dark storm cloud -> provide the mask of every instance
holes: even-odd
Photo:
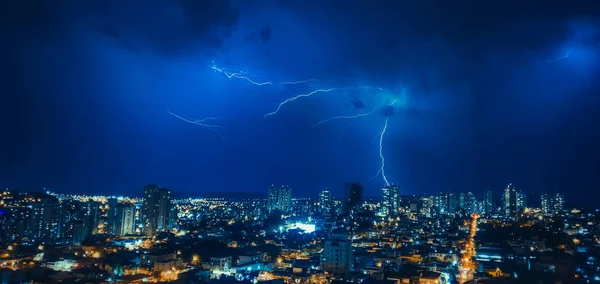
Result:
[[[238,11],[230,5],[230,1],[216,0],[207,0],[203,1],[183,0],[164,1],[116,0],[69,1],[63,0],[49,1],[34,0],[30,1],[12,1],[1,11],[3,31],[20,38],[42,38],[53,39],[71,33],[75,30],[84,28],[115,40],[127,42],[128,46],[143,49],[150,49],[167,54],[185,51],[192,51],[201,46],[220,47],[224,38],[230,35],[238,20]]]
[[[260,34],[261,40],[264,44],[265,43],[269,41],[270,41],[271,37],[271,30],[269,26],[266,26],[261,30]]]
[[[365,103],[361,100],[357,98],[355,98],[351,100],[351,104],[357,109],[360,109],[365,108]]]
[[[270,41],[271,41],[272,31],[271,29],[268,25],[263,28],[257,33],[253,33],[247,36],[245,40],[252,41],[258,41],[260,38],[260,42],[264,44]]]
[[[415,76],[428,76],[432,70],[440,73],[437,79],[422,82],[423,88],[433,89],[441,82],[454,82],[460,80],[463,73],[456,68],[465,68],[482,58],[494,56],[499,53],[512,55],[524,52],[548,53],[555,50],[557,44],[561,44],[568,40],[569,22],[576,20],[591,17],[599,12],[600,1],[592,0],[561,1],[555,0],[544,1],[528,0],[490,1],[464,0],[455,1],[437,0],[409,1],[362,1],[358,0],[338,1],[282,1],[281,5],[297,12],[307,20],[317,18],[321,19],[323,28],[334,26],[341,36],[338,40],[348,47],[340,61],[350,66],[379,75],[397,71],[404,66],[410,66],[410,73]]]

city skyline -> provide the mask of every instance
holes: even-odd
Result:
[[[0,96],[0,282],[5,284],[78,283],[311,284],[517,284],[600,283],[600,70],[600,0],[515,0],[493,1],[469,0],[342,0],[26,0],[6,2],[0,10],[1,57]]]
[[[362,183],[365,196],[376,196],[387,183],[398,185],[403,194],[414,195],[471,191],[480,197],[490,185],[497,192],[511,181],[519,189],[538,193],[573,192],[570,202],[592,206],[591,201],[600,198],[599,168],[594,164],[600,157],[599,113],[598,80],[600,30],[594,3],[583,1],[566,6],[555,2],[539,7],[528,1],[521,10],[466,2],[472,9],[438,0],[428,3],[365,3],[351,0],[342,8],[325,0],[308,6],[297,1],[240,3],[235,1],[203,1],[199,4],[148,4],[142,14],[133,0],[130,5],[111,4],[109,9],[96,9],[93,4],[59,2],[47,8],[16,4],[4,18],[12,29],[6,31],[7,46],[3,95],[0,99],[0,128],[5,138],[0,143],[0,187],[75,193],[127,194],[148,183],[161,184],[183,196],[195,196],[210,192],[239,192],[262,193],[269,184],[289,184],[297,195],[314,196],[327,186],[336,197],[342,195],[346,183]]]
[[[11,189],[7,188],[3,191],[25,194],[49,194],[53,196],[75,197],[87,199],[104,199],[115,202],[122,199],[143,200],[150,200],[154,204],[161,199],[167,200],[160,204],[163,217],[156,217],[155,223],[164,222],[160,225],[154,225],[154,227],[165,227],[167,222],[172,222],[171,212],[165,211],[166,205],[172,201],[201,200],[260,200],[264,201],[268,213],[280,212],[284,213],[292,211],[292,201],[303,200],[311,200],[325,205],[319,205],[321,213],[332,211],[333,201],[344,203],[342,211],[348,213],[354,208],[365,202],[379,201],[384,214],[392,216],[398,213],[393,208],[399,209],[401,203],[414,199],[427,200],[425,204],[431,202],[432,207],[464,209],[471,213],[488,214],[493,211],[503,212],[502,215],[511,216],[519,214],[526,208],[535,209],[540,209],[545,212],[556,210],[551,208],[560,208],[559,211],[566,206],[583,209],[598,210],[595,206],[588,207],[576,202],[565,202],[565,192],[538,193],[515,189],[515,185],[509,183],[502,189],[495,191],[489,186],[483,194],[478,194],[471,191],[453,192],[440,192],[433,194],[424,194],[418,195],[402,194],[401,189],[395,185],[383,186],[378,194],[372,195],[364,195],[363,185],[356,183],[345,183],[341,195],[334,195],[329,188],[324,188],[316,195],[292,194],[292,187],[286,184],[279,187],[271,185],[263,193],[233,192],[213,192],[209,194],[193,196],[177,196],[177,193],[156,184],[148,184],[143,187],[144,191],[142,195],[118,195],[63,193],[48,191],[21,191],[15,188]],[[166,194],[166,199],[151,193],[154,189],[161,191],[161,196]],[[123,207],[112,213],[123,215]],[[454,209],[450,211],[441,213],[456,213]],[[556,206],[555,198],[561,201]],[[159,208],[152,210],[158,212]]]

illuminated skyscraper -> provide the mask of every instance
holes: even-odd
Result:
[[[116,206],[116,214],[115,218],[116,222],[116,230],[115,234],[120,236],[127,235],[131,235],[135,233],[135,213],[136,209],[134,204],[128,203],[121,203]]]
[[[397,216],[400,205],[401,200],[400,199],[400,190],[398,186],[394,185],[390,185],[382,188],[382,206],[386,215],[393,216]]]
[[[516,203],[517,211],[521,211],[527,207],[527,197],[525,192],[523,191],[517,191],[516,196]]]
[[[144,187],[144,199],[142,207],[142,211],[143,215],[142,219],[144,226],[144,235],[149,237],[153,236],[156,232],[165,231],[168,229],[168,219],[171,195],[170,191],[159,186],[152,184]]]
[[[517,193],[513,184],[511,183],[510,182],[504,190],[502,197],[502,212],[505,218],[515,218],[517,215],[518,210],[517,205]]]
[[[456,214],[456,211],[458,207],[457,201],[456,194],[452,193],[446,193],[445,195],[445,199],[447,211],[447,214],[452,215]]]
[[[434,198],[427,196],[423,196],[419,198],[418,214],[421,216],[427,217],[428,218],[432,217],[432,212],[434,205]]]
[[[434,203],[434,208],[436,212],[436,215],[442,215],[447,214],[447,208],[445,200],[445,195],[438,195],[433,197]]]
[[[61,228],[60,233],[61,242],[64,244],[77,244],[84,240],[91,233],[90,226],[90,216],[88,213],[87,203],[83,203],[73,200],[61,200],[61,211],[60,224]]]
[[[319,210],[322,215],[327,216],[331,216],[333,213],[333,201],[331,192],[326,189],[322,191],[321,192],[319,196]]]
[[[472,192],[464,192],[459,194],[459,207],[467,214],[472,214],[476,212],[477,207],[476,203],[477,201],[475,197]]]
[[[36,243],[55,243],[60,234],[60,207],[58,199],[51,195],[43,193],[33,193],[28,195],[25,199],[27,206],[31,208],[30,217],[27,221],[28,225],[26,235],[31,242]]]
[[[108,234],[117,234],[118,229],[117,228],[118,219],[117,214],[117,208],[118,200],[115,198],[108,198],[108,204],[104,207],[108,206],[107,215],[107,221],[106,223],[107,225],[104,231]]]
[[[344,193],[343,208],[343,214],[350,214],[352,210],[357,210],[360,205],[362,200],[363,190],[363,186],[358,183],[348,183],[345,187]]]
[[[564,208],[564,194],[562,193],[555,193],[551,194],[543,194],[541,197],[541,204],[543,213],[550,214],[554,214],[560,212],[565,209]]]
[[[488,187],[488,188],[485,193],[484,198],[483,204],[484,206],[484,212],[486,216],[489,216],[493,214],[494,209],[493,197],[493,193],[492,189]]]
[[[273,185],[269,188],[268,195],[268,202],[267,206],[268,208],[268,212],[271,213],[275,211],[279,211],[283,213],[288,213],[291,211],[292,207],[291,195],[292,189],[288,186],[284,186],[277,188]]]
[[[0,243],[8,243],[21,240],[25,237],[26,227],[26,222],[30,217],[30,208],[23,206],[4,206],[0,208]]]

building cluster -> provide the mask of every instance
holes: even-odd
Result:
[[[144,199],[138,199],[118,197],[64,195],[57,195],[49,192],[43,193],[23,193],[7,190],[2,193],[0,217],[1,234],[0,241],[4,243],[17,241],[26,244],[57,244],[68,245],[79,244],[88,237],[94,235],[114,235],[119,236],[138,235],[153,236],[156,232],[168,230],[174,228],[177,220],[176,209],[172,204],[169,190],[153,185],[149,185],[144,188]]]
[[[266,191],[266,197],[247,198],[239,197],[224,198],[172,199],[170,191],[157,185],[145,185],[142,198],[66,195],[47,193],[23,193],[7,190],[2,193],[0,203],[0,276],[3,283],[45,283],[73,281],[101,283],[166,282],[199,283],[205,281],[227,281],[299,283],[423,283],[432,284],[455,283],[483,283],[499,279],[506,283],[526,283],[535,277],[552,281],[589,280],[600,279],[600,266],[596,257],[600,251],[600,226],[597,222],[598,212],[565,209],[563,193],[541,194],[538,204],[527,203],[527,195],[510,184],[496,194],[489,188],[481,197],[470,192],[420,196],[402,195],[399,185],[385,185],[378,197],[366,198],[361,184],[345,184],[341,198],[334,198],[331,189],[325,189],[313,198],[295,198],[289,186],[271,186]]]

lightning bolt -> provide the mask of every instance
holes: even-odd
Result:
[[[315,94],[320,93],[326,93],[342,89],[346,89],[344,88],[331,88],[327,89],[320,89],[314,90],[310,93],[302,94],[292,97],[289,98],[280,103],[279,104],[275,111],[266,114],[265,117],[266,117],[277,114],[279,111],[285,104],[290,103],[294,101],[303,97],[309,97]]]
[[[381,169],[379,169],[376,174],[367,181],[368,182],[370,182],[378,177],[381,172]]]
[[[326,119],[319,122],[312,126],[315,127],[326,122],[337,119],[352,119],[367,116],[372,114],[377,110],[375,109],[371,111],[366,113],[361,113],[356,115],[346,116],[337,116]]]
[[[308,80],[294,81],[285,82],[281,82],[278,84],[287,85],[291,85],[302,84],[320,81],[316,79],[306,79]]]
[[[301,94],[293,97],[288,98],[280,103],[279,104],[275,111],[266,114],[265,117],[271,116],[277,114],[284,105],[285,105],[301,98],[308,97],[320,93],[328,93],[333,91],[351,89],[375,89],[381,91],[385,91],[385,89],[379,87],[367,86],[361,86],[357,87],[343,87],[335,88],[321,89],[317,89],[305,94]]]
[[[572,50],[570,48],[567,53],[564,55],[551,60],[548,60],[548,63],[553,63],[559,60],[566,59],[570,54]]]
[[[253,80],[246,76],[245,75],[245,71],[235,72],[230,72],[223,68],[220,68],[215,65],[214,60],[212,63],[211,69],[223,74],[228,77],[228,79],[236,78],[237,79],[241,79],[246,81],[257,86],[270,85],[272,85],[272,82],[266,81],[268,82],[257,82]]]
[[[176,114],[168,110],[167,111],[168,113],[181,120],[195,125],[201,126],[220,134],[216,129],[217,128],[222,128],[221,126],[209,124],[206,122],[208,122],[216,120],[218,119],[214,117],[208,117],[201,119],[197,120],[193,120],[187,119]]]
[[[387,186],[391,185],[390,184],[385,174],[385,159],[383,153],[383,138],[386,132],[388,124],[389,118],[386,118],[386,120],[383,128],[381,132],[380,131],[379,148],[379,153],[381,161],[381,165],[378,175],[380,171],[386,185]]]
[[[321,124],[332,120],[341,119],[352,119],[361,117],[368,116],[376,112],[381,106],[385,105],[386,104],[382,104],[375,108],[371,111],[370,112],[362,113],[354,115],[346,116],[336,116],[328,118],[324,120],[320,121],[314,125],[312,126],[315,127]],[[389,105],[390,105],[394,106],[398,99],[394,99]],[[376,135],[375,137],[376,137],[380,135]]]

